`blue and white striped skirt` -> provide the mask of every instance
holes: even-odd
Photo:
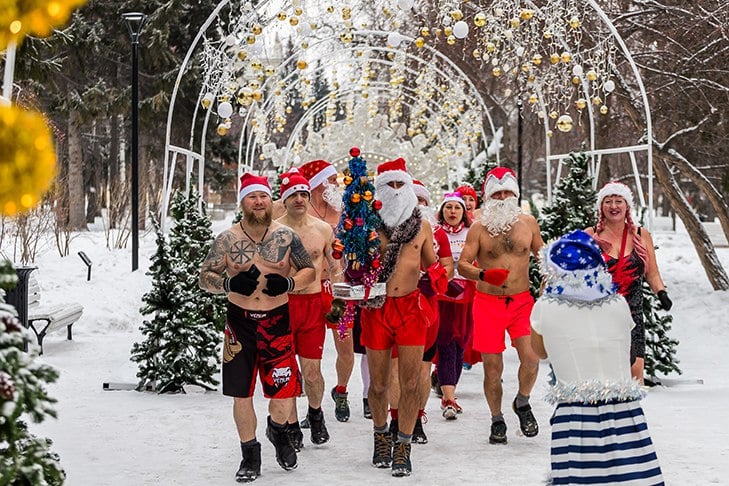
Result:
[[[662,474],[639,400],[624,402],[601,402],[596,404],[570,403],[559,403],[551,420],[552,429],[551,450],[551,479],[553,485],[585,484],[664,485]]]

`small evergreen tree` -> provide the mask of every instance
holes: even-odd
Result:
[[[572,231],[592,226],[596,223],[596,193],[592,188],[592,179],[588,171],[588,156],[584,152],[579,154],[570,154],[569,161],[569,173],[561,179],[555,189],[551,205],[542,209],[542,219],[540,227],[543,239],[545,243]]]
[[[667,375],[673,372],[682,374],[676,356],[678,341],[668,336],[671,326],[674,317],[661,309],[659,300],[644,280],[642,287],[643,295],[643,311],[646,337],[645,362],[645,376],[653,378],[652,382],[656,382],[656,372]]]
[[[152,264],[148,273],[154,280],[153,289],[142,297],[146,305],[140,311],[145,315],[155,314],[152,320],[143,322],[142,329],[145,340],[141,343],[135,343],[132,349],[132,360],[139,363],[140,390],[150,384],[157,393],[184,392],[184,385],[193,384],[211,390],[219,383],[213,376],[218,370],[218,345],[224,321],[224,298],[203,292],[198,285],[199,268],[209,249],[212,240],[211,223],[205,212],[198,209],[199,196],[193,191],[188,198],[182,193],[176,194],[171,205],[171,212],[176,225],[170,230],[169,244],[156,223],[158,249],[152,259]]]
[[[15,308],[4,303],[4,292],[0,291],[0,485],[62,485],[66,475],[61,467],[58,454],[49,451],[52,441],[47,438],[39,438],[30,433],[22,418],[29,417],[33,422],[40,423],[48,417],[57,417],[52,406],[57,401],[46,394],[43,384],[57,381],[58,373],[52,367],[39,363],[34,351],[28,353],[23,350],[33,335],[15,318]],[[16,272],[6,262],[0,271],[0,282],[12,282]]]

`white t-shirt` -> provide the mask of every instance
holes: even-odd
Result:
[[[608,382],[623,382],[631,378],[630,365],[631,330],[634,325],[628,304],[622,296],[617,295],[597,305],[589,306],[579,306],[554,299],[540,298],[534,305],[531,316],[531,327],[543,337],[544,346],[558,382],[576,384],[589,381]]]

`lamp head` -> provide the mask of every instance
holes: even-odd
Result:
[[[136,42],[147,19],[147,15],[143,13],[139,12],[128,12],[121,15],[126,24],[128,28],[133,42]]]

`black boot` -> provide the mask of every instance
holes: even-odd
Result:
[[[297,453],[300,452],[303,447],[303,433],[300,426],[298,422],[287,424],[287,434],[292,445]]]
[[[307,415],[311,429],[311,439],[312,443],[319,445],[327,442],[330,437],[326,427],[323,412],[321,408],[314,410],[310,406]]]
[[[253,481],[260,476],[261,464],[261,445],[258,441],[253,444],[247,443],[247,445],[241,443],[242,459],[238,470],[236,473],[236,482],[249,482]]]
[[[278,424],[272,421],[269,415],[267,421],[268,423],[266,431],[266,436],[275,447],[276,455],[276,460],[281,467],[286,470],[294,470],[297,466],[297,457],[296,452],[289,439],[287,432],[287,424]]]

